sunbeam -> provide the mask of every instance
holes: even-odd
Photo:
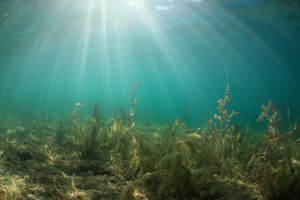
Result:
[[[0,5],[0,199],[85,199],[155,200],[176,199],[299,199],[300,183],[300,68],[300,5],[298,0],[96,0],[1,0]]]

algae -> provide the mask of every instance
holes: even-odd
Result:
[[[64,122],[55,122],[45,118],[40,119],[32,124],[25,125],[21,121],[14,122],[14,126],[2,124],[0,139],[0,199],[120,199],[124,200],[145,199],[247,199],[299,199],[300,183],[300,144],[299,127],[297,123],[288,127],[282,125],[283,118],[273,102],[263,106],[257,122],[266,123],[265,134],[257,133],[232,121],[233,117],[238,117],[238,112],[228,110],[227,106],[230,101],[230,86],[226,85],[224,97],[217,102],[217,113],[212,115],[207,124],[198,128],[189,127],[187,116],[189,107],[185,106],[181,122],[169,123],[164,126],[160,126],[145,124],[138,124],[135,119],[136,101],[135,93],[139,84],[132,91],[131,103],[129,113],[119,110],[113,118],[106,121],[101,117],[100,108],[98,102],[93,108],[90,120],[86,121],[79,117],[79,104],[75,105],[68,123]]]

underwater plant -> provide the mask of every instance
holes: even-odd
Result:
[[[55,132],[54,139],[56,143],[61,144],[64,140],[65,135],[66,131],[64,129],[64,123],[61,122]]]
[[[267,132],[269,141],[270,140],[277,140],[279,137],[280,131],[279,129],[282,124],[283,123],[279,113],[276,107],[273,103],[272,101],[269,101],[267,105],[262,105],[261,108],[261,113],[257,119],[258,122],[262,123],[266,120],[268,124]]]
[[[128,115],[130,120],[130,127],[134,129],[135,127],[135,121],[136,105],[137,101],[135,97],[135,94],[137,90],[141,85],[141,82],[139,82],[131,86],[131,105],[130,110]]]
[[[79,118],[80,120],[79,113],[78,114],[79,110],[79,109],[84,105],[80,102],[76,102],[74,106],[71,114],[71,128],[70,132],[74,132],[75,134],[75,136],[79,137],[81,133],[80,122]]]
[[[218,109],[218,114],[214,114],[213,118],[219,122],[220,126],[220,130],[222,134],[223,134],[227,133],[230,127],[229,126],[231,122],[233,117],[238,115],[241,113],[234,111],[229,112],[227,108],[226,108],[231,99],[229,95],[230,95],[230,87],[228,83],[227,82],[225,89],[224,97],[223,98],[218,100],[217,105],[218,103],[217,111]]]
[[[100,104],[96,103],[93,109],[93,112],[92,116],[90,120],[91,126],[90,124],[90,129],[88,134],[83,136],[83,143],[82,143],[80,148],[81,156],[84,159],[97,160],[101,159],[103,155],[101,153],[98,135],[99,130],[100,126],[100,114],[99,105]]]
[[[136,100],[135,93],[138,86],[133,88],[131,98],[131,106],[129,114],[120,110],[116,113],[114,117],[107,121],[100,117],[100,110],[98,102],[94,105],[90,120],[86,122],[80,118],[78,111],[81,105],[75,105],[71,117],[71,123],[53,123],[42,118],[32,126],[21,127],[6,131],[1,135],[0,144],[0,164],[6,168],[15,170],[17,174],[22,171],[25,175],[29,189],[25,188],[19,195],[27,193],[34,194],[37,200],[50,198],[57,199],[117,199],[128,200],[151,199],[159,200],[170,199],[281,199],[297,199],[300,188],[300,148],[299,127],[297,123],[289,129],[282,126],[283,122],[280,113],[272,102],[262,106],[261,113],[258,118],[259,122],[268,122],[264,135],[247,128],[242,128],[237,124],[232,123],[233,117],[239,114],[234,111],[229,111],[227,107],[230,101],[230,89],[228,83],[223,98],[218,101],[217,113],[210,119],[207,127],[194,128],[185,123],[179,124],[168,123],[164,126],[135,123]],[[189,107],[185,106],[183,116],[181,121],[186,122]],[[0,198],[8,196],[8,190],[2,189],[0,184]],[[31,188],[40,188],[37,191]]]
[[[298,129],[296,124],[291,130],[285,131],[281,129],[283,122],[281,115],[274,104],[270,101],[267,105],[262,105],[261,113],[256,121],[261,122],[265,120],[268,122],[266,134],[266,139],[263,145],[259,146],[256,152],[252,156],[247,165],[247,174],[248,179],[256,182],[265,198],[268,199],[297,199],[298,194],[295,192],[300,190],[299,173],[300,168],[299,155],[295,152],[299,151],[299,146],[296,137]]]

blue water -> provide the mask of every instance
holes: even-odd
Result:
[[[54,118],[58,116],[69,116],[76,102],[83,102],[82,112],[90,113],[95,102],[99,102],[102,114],[107,120],[120,108],[126,112],[130,110],[131,85],[141,81],[141,86],[136,93],[137,104],[136,115],[138,121],[161,123],[172,122],[183,116],[184,105],[188,105],[187,123],[196,126],[204,123],[216,112],[217,100],[223,97],[226,81],[230,84],[232,98],[229,107],[236,111],[240,111],[239,121],[256,125],[256,119],[260,111],[260,105],[272,100],[276,103],[283,114],[289,109],[294,120],[298,119],[300,111],[300,7],[298,1],[238,0],[227,1],[191,0],[181,1],[177,0],[169,1],[148,0],[140,1],[112,0],[114,1],[96,0],[53,1],[47,3],[42,1],[23,1],[2,1],[0,13],[0,112],[35,118],[43,113],[47,113]]]

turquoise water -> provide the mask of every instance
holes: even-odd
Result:
[[[232,101],[229,108],[241,112],[240,122],[249,122],[256,127],[256,119],[260,111],[260,106],[272,99],[284,114],[289,109],[294,120],[298,119],[300,111],[300,6],[298,1],[238,0],[226,1],[192,0],[180,1],[176,0],[162,1],[158,0],[130,1],[123,0],[53,1],[14,1],[2,1],[0,11],[0,112],[34,118],[46,113],[53,118],[69,116],[76,102],[80,102],[84,105],[81,111],[90,113],[95,102],[99,102],[102,115],[108,119],[120,108],[126,112],[130,110],[131,85],[140,82],[141,86],[136,92],[137,105],[136,112],[137,121],[161,123],[172,122],[182,117],[185,105],[188,105],[187,123],[196,126],[204,123],[216,112],[217,100],[223,97],[226,81],[230,84]]]

